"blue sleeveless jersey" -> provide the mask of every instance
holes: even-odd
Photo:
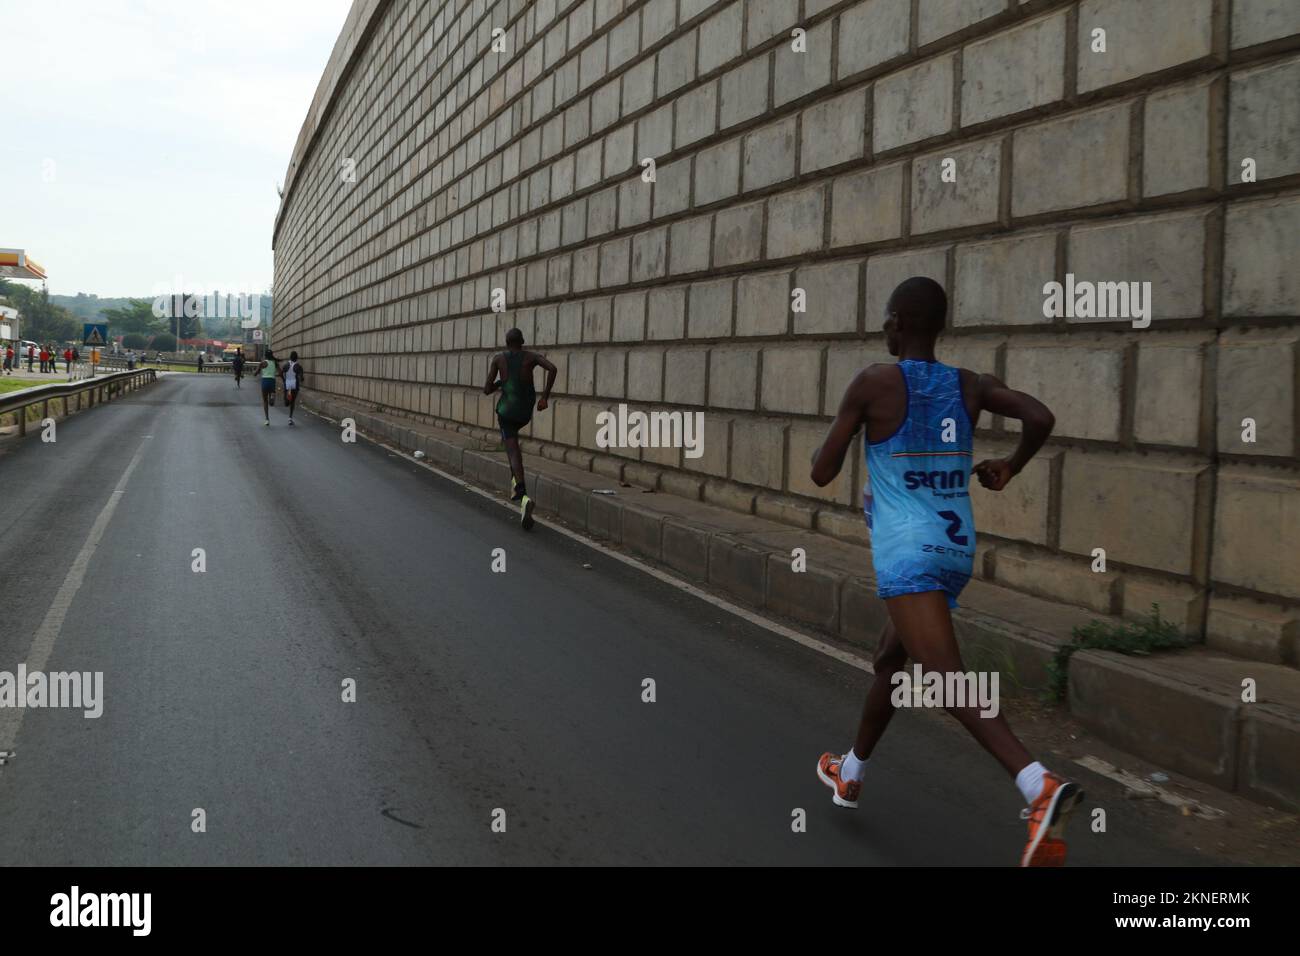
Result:
[[[899,428],[886,441],[866,443],[867,483],[864,489],[864,513],[871,537],[878,596],[882,598],[938,590],[946,593],[951,608],[972,574],[976,537],[969,495],[973,427],[963,401],[959,369],[936,362],[905,360],[898,362],[907,390],[906,416]]]

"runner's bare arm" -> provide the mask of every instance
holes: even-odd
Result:
[[[548,407],[549,397],[558,371],[556,366],[539,353],[533,352],[532,357],[535,364],[543,368],[546,372],[546,378],[543,393],[537,404],[537,410],[544,410]]]
[[[1006,459],[989,459],[981,462],[972,469],[984,487],[996,491],[1002,490],[1015,475],[1019,473],[1050,436],[1055,423],[1054,415],[1044,404],[1032,396],[1012,389],[991,374],[978,375],[977,388],[980,408],[1002,416],[1019,420],[1022,424],[1020,443],[1014,453]]]
[[[483,389],[484,395],[491,395],[497,388],[497,378],[499,370],[498,361],[499,356],[494,356],[490,362],[486,381]]]
[[[861,427],[871,392],[872,381],[869,369],[864,369],[857,374],[846,390],[825,441],[813,454],[811,477],[816,486],[823,487],[833,481],[839,473],[852,440]]]

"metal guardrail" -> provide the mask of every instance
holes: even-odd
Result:
[[[66,399],[76,395],[78,411],[82,408],[82,396],[89,396],[89,407],[111,400],[119,395],[134,391],[146,384],[156,381],[157,370],[150,368],[119,372],[84,380],[40,386],[0,396],[0,415],[16,414],[19,436],[25,435],[27,431],[27,409],[36,405],[42,405],[41,420],[49,417],[49,402],[53,399],[65,398],[65,414],[68,414]]]
[[[98,366],[126,370],[128,366],[128,361],[124,356],[110,355],[100,354]],[[137,367],[143,367],[143,363],[137,360]]]
[[[142,370],[148,368],[161,368],[166,371],[165,366],[183,366],[195,371],[199,370],[197,363],[194,359],[169,359],[165,357],[161,362],[141,359],[136,359],[136,370]],[[128,360],[120,356],[107,355],[100,358],[99,366],[103,367],[126,370],[128,366]],[[205,362],[202,368],[202,372],[227,372],[232,370],[231,362]]]
[[[127,370],[129,362],[126,357],[119,355],[108,355],[100,354],[98,366]],[[168,364],[183,364],[179,362],[170,362],[166,359],[162,362],[147,361],[138,357],[135,361],[136,369],[142,369],[146,367],[157,367]]]

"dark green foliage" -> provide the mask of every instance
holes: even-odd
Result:
[[[148,337],[166,328],[165,321],[154,316],[152,308],[152,300],[136,299],[129,301],[123,308],[109,308],[102,311],[102,320],[108,323],[110,336],[115,336],[134,333]]]
[[[1138,656],[1144,656],[1157,651],[1177,649],[1190,646],[1195,642],[1182,633],[1176,625],[1159,617],[1159,605],[1153,603],[1150,617],[1139,621],[1118,623],[1094,620],[1083,626],[1074,628],[1071,643],[1061,647],[1048,667],[1049,685],[1047,694],[1054,703],[1064,700],[1068,685],[1069,658],[1078,650],[1104,650]]]
[[[80,321],[65,309],[51,302],[46,288],[36,289],[24,284],[0,279],[0,297],[6,298],[20,313],[20,331],[22,338],[39,342],[50,342],[61,343],[74,340],[80,340],[82,328]]]

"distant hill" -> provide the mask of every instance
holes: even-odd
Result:
[[[154,301],[152,294],[133,297],[103,298],[93,294],[79,293],[75,295],[49,295],[50,304],[64,308],[80,321],[104,321],[103,313],[108,310],[128,308],[133,300]],[[215,337],[232,337],[239,334],[239,320],[233,316],[228,318],[203,319],[204,334]],[[271,297],[264,293],[261,300],[263,328],[270,328],[272,310]]]
[[[79,293],[73,296],[50,294],[49,299],[51,304],[63,307],[76,316],[87,321],[93,321],[99,318],[103,310],[127,307],[132,297],[112,298],[101,298],[92,294]],[[136,298],[152,299],[152,296],[141,296]]]

